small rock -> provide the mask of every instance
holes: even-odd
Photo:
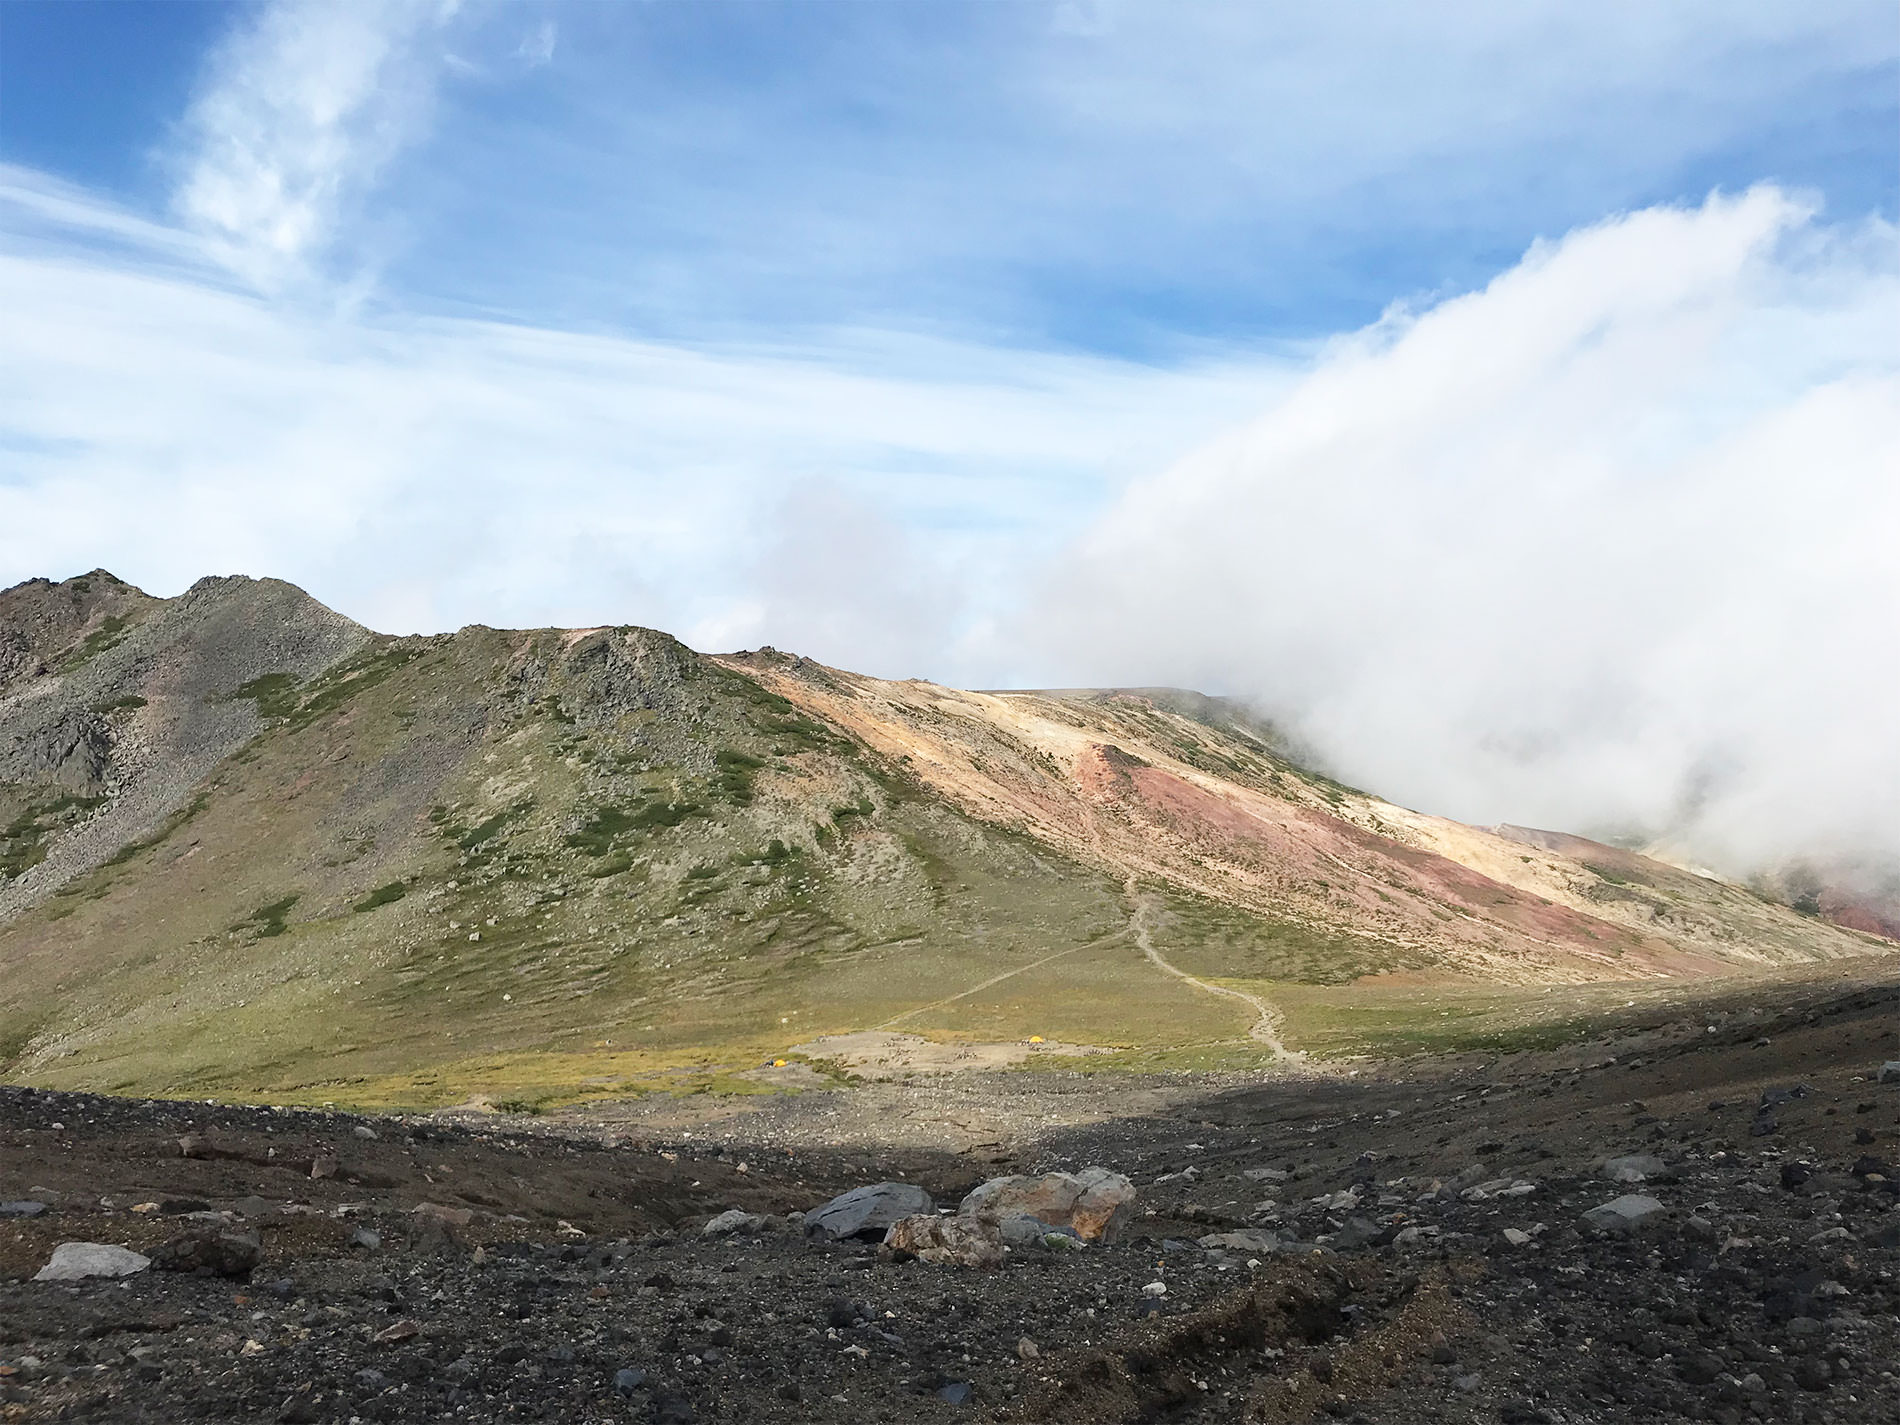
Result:
[[[1016,1354],[1020,1360],[1027,1361],[1038,1359],[1041,1355],[1040,1348],[1034,1340],[1027,1336],[1021,1336],[1016,1347]]]
[[[938,1398],[952,1405],[966,1405],[973,1399],[974,1392],[972,1386],[967,1382],[958,1381],[944,1384],[936,1392]]]
[[[1279,1237],[1275,1232],[1256,1229],[1246,1229],[1202,1236],[1196,1241],[1200,1247],[1210,1250],[1222,1250],[1260,1254],[1271,1254],[1279,1249]]]
[[[1025,1214],[1014,1214],[1000,1219],[997,1225],[1003,1242],[1010,1247],[1039,1246],[1052,1229],[1050,1225],[1035,1217]]]
[[[23,1218],[36,1217],[46,1211],[46,1203],[34,1200],[18,1200],[0,1203],[0,1217]]]
[[[412,1319],[405,1318],[377,1333],[372,1338],[375,1343],[386,1345],[395,1344],[412,1339],[420,1334],[422,1329],[419,1323]]]
[[[354,1126],[352,1130],[354,1136],[359,1139],[369,1141],[375,1141],[379,1140],[379,1134],[372,1128],[367,1125],[360,1124]]]
[[[1724,1368],[1723,1362],[1712,1353],[1705,1351],[1696,1351],[1679,1357],[1676,1363],[1676,1372],[1679,1378],[1689,1385],[1704,1386],[1712,1384],[1722,1375]]]
[[[230,1233],[192,1233],[172,1238],[152,1251],[151,1262],[158,1270],[246,1280],[261,1258],[261,1243],[255,1235]]]
[[[1613,1182],[1632,1184],[1665,1177],[1669,1174],[1668,1165],[1659,1157],[1647,1153],[1611,1158],[1604,1162],[1602,1172],[1604,1177]]]
[[[469,1226],[473,1222],[474,1212],[470,1209],[449,1207],[425,1201],[416,1205],[411,1211],[411,1216],[420,1219],[433,1219],[452,1227],[461,1228]]]
[[[1548,1411],[1526,1400],[1505,1401],[1499,1408],[1499,1425],[1554,1425],[1555,1417]]]
[[[1900,1083],[1900,1061],[1887,1061],[1881,1065],[1877,1075],[1877,1082],[1881,1084]]]
[[[832,1329],[846,1329],[854,1327],[867,1318],[869,1312],[855,1304],[843,1299],[837,1299],[828,1304],[826,1320],[827,1324]]]
[[[736,1209],[730,1209],[710,1219],[700,1230],[705,1237],[721,1237],[739,1234],[754,1234],[763,1229],[766,1220],[763,1216]]]
[[[1584,1222],[1603,1231],[1614,1232],[1628,1232],[1653,1220],[1667,1212],[1664,1204],[1654,1197],[1630,1194],[1619,1197],[1586,1212],[1581,1216]]]
[[[78,1242],[68,1242],[57,1245],[51,1259],[33,1278],[37,1281],[64,1281],[100,1277],[123,1277],[146,1270],[151,1264],[150,1258],[116,1245]]]
[[[1812,1392],[1826,1391],[1832,1383],[1833,1371],[1824,1357],[1812,1355],[1801,1359],[1794,1369],[1794,1380],[1802,1389]]]
[[[359,1227],[353,1231],[350,1241],[350,1245],[372,1251],[380,1250],[382,1243],[381,1233],[368,1229]]]
[[[1533,1240],[1530,1234],[1521,1230],[1513,1228],[1505,1228],[1501,1235],[1508,1244],[1515,1247],[1521,1247],[1527,1245]]]
[[[338,1168],[338,1161],[334,1155],[326,1152],[317,1154],[313,1159],[309,1176],[314,1180],[326,1179],[334,1176]]]
[[[1168,1290],[1164,1281],[1156,1280],[1144,1285],[1142,1289],[1144,1296],[1158,1299],[1166,1296]]]

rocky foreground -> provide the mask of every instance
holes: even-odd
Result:
[[[978,1085],[1048,1125],[981,1153],[879,1146],[878,1121],[937,1092],[926,1084],[809,1093],[693,1132],[633,1129],[605,1113],[475,1124],[0,1091],[0,1419],[127,1421],[1198,1421],[1885,1422],[1900,1417],[1900,1080],[1895,989],[1861,989],[1785,1008],[1738,1011],[1552,1055],[1259,1084],[1146,1084],[1155,1111],[1117,1118],[1100,1111],[1136,1091],[1127,1081],[995,1073]]]

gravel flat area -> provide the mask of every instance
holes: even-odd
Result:
[[[1808,987],[1799,1002],[1654,1028],[1545,1055],[1379,1066],[1309,1078],[1141,1078],[1008,1071],[924,1077],[748,1100],[657,1099],[538,1118],[379,1117],[0,1090],[0,1419],[130,1421],[1108,1421],[1627,1422],[1888,1422],[1900,1417],[1900,1082],[1879,1083],[1881,1064],[1900,1057],[1900,989]],[[1127,1177],[1134,1195],[1105,1241],[1013,1241],[997,1267],[938,1265],[864,1238],[815,1238],[803,1216],[854,1187],[912,1183],[949,1213],[985,1179],[1095,1167]],[[151,1264],[128,1276],[34,1281],[63,1242],[127,1248]]]

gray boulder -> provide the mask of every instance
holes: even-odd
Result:
[[[67,1281],[98,1277],[124,1277],[146,1270],[151,1264],[150,1259],[123,1247],[98,1243],[68,1242],[57,1245],[51,1259],[33,1278],[37,1281]]]
[[[811,1212],[804,1218],[804,1229],[808,1236],[825,1237],[833,1240],[873,1235],[881,1238],[888,1229],[903,1218],[936,1211],[934,1202],[925,1190],[914,1185],[899,1183],[879,1183],[850,1190]]]
[[[1881,1065],[1876,1080],[1881,1084],[1900,1083],[1900,1061],[1887,1061]]]
[[[700,1230],[705,1237],[720,1237],[738,1234],[753,1234],[763,1230],[766,1219],[761,1215],[749,1213],[739,1209],[730,1209],[709,1220]]]
[[[1660,1200],[1646,1195],[1626,1194],[1582,1214],[1582,1221],[1602,1231],[1627,1233],[1660,1217],[1668,1211]]]
[[[45,1212],[47,1204],[34,1200],[15,1200],[17,1201],[0,1202],[0,1217],[28,1218],[37,1216]]]

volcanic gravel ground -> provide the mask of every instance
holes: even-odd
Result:
[[[753,1115],[716,1113],[717,1140],[625,1136],[629,1118],[607,1108],[503,1126],[120,1100],[0,1089],[0,1201],[46,1203],[0,1218],[0,1419],[128,1421],[1181,1421],[1890,1422],[1900,1417],[1900,1179],[1894,1175],[1900,1083],[1878,1084],[1880,1063],[1899,1056],[1896,989],[1862,987],[1512,1060],[1361,1069],[1358,1076],[1243,1084],[993,1075],[960,1079],[956,1092],[1018,1104],[1023,1132],[982,1154],[879,1147],[878,1120],[932,1089],[896,1084],[780,1098]],[[871,1242],[813,1243],[793,1215],[867,1181],[919,1182],[947,1207],[987,1175],[1097,1164],[1129,1174],[1141,1196],[1120,1240],[1065,1252],[1020,1247],[992,1271],[891,1260]],[[61,1241],[138,1248],[249,1231],[262,1255],[246,1278],[153,1269],[119,1280],[30,1281]],[[1599,1230],[1581,1215],[1623,1194],[1654,1197],[1662,1209],[1629,1232]],[[766,1216],[758,1231],[707,1238],[704,1221],[732,1206]],[[1137,1092],[1164,1107],[1142,1117],[1105,1117],[1104,1107]],[[1611,1181],[1605,1158],[1660,1158],[1625,1168],[1643,1180]],[[799,1115],[822,1125],[824,1148],[800,1144]]]

